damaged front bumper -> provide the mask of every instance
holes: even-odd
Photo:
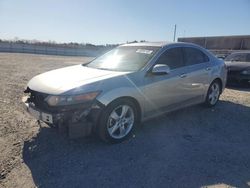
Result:
[[[43,112],[35,107],[35,106],[30,104],[30,103],[26,102],[28,101],[28,96],[26,96],[22,98],[23,106],[27,112],[35,118],[35,119],[40,120],[44,122],[49,124],[53,124],[54,121],[55,123],[55,116],[52,114]]]
[[[28,101],[29,96],[24,96],[22,99],[23,106],[26,111],[37,120],[44,122],[53,127],[57,128],[62,132],[66,132],[70,138],[76,138],[86,136],[90,134],[95,127],[100,114],[102,109],[103,109],[104,105],[96,101],[90,104],[85,104],[79,105],[60,108],[48,110],[42,110],[38,108],[32,103]]]

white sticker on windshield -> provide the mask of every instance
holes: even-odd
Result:
[[[154,51],[151,50],[141,49],[137,49],[136,53],[139,53],[150,54]]]

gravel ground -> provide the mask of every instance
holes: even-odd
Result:
[[[0,53],[0,160],[0,187],[116,187],[250,187],[250,88],[236,88],[226,89],[216,107],[212,108],[205,108],[199,105],[176,111],[143,123],[132,138],[120,144],[112,145],[102,143],[95,136],[74,140],[70,140],[61,135],[54,129],[48,127],[44,124],[39,128],[35,120],[22,109],[20,100],[26,84],[33,76],[48,70],[88,61],[87,57],[70,57],[6,53]]]

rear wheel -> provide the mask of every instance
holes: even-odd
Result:
[[[215,106],[219,99],[221,92],[220,93],[221,89],[221,83],[220,85],[219,81],[215,80],[216,81],[213,81],[209,87],[206,98],[205,104],[210,107]]]
[[[98,133],[101,139],[105,141],[113,143],[120,142],[124,140],[129,137],[135,128],[136,125],[138,121],[138,114],[135,106],[132,101],[121,99],[116,101],[115,101],[108,105],[101,116],[97,129],[98,129]]]

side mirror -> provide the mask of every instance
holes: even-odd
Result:
[[[169,74],[170,73],[170,69],[168,65],[162,64],[156,64],[153,68],[152,70],[152,74],[156,75],[160,75]]]

